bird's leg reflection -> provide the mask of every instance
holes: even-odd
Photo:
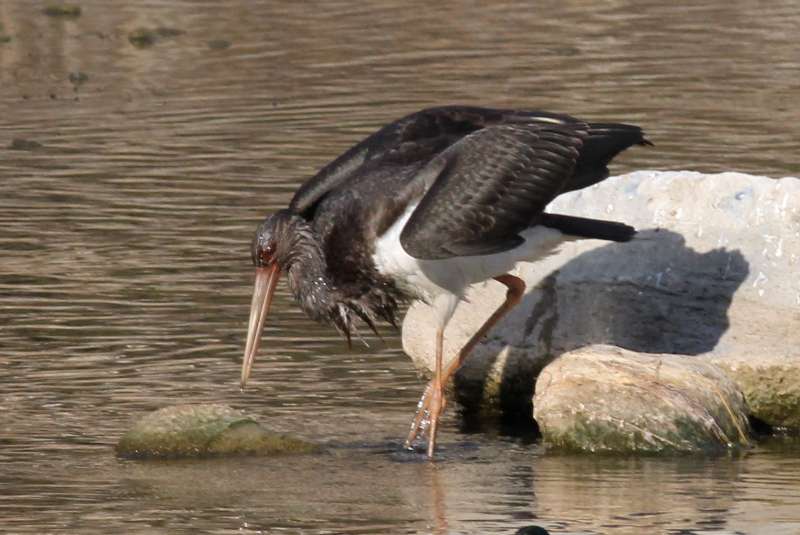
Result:
[[[439,468],[435,465],[431,465],[431,488],[434,519],[434,528],[433,533],[437,535],[445,535],[448,531],[448,526],[445,503],[445,494],[440,479]]]
[[[442,394],[438,412],[435,411],[436,403],[432,404],[438,386],[440,392],[462,364],[468,355],[495,324],[516,305],[521,301],[526,288],[524,281],[517,277],[509,274],[506,274],[493,278],[507,287],[506,297],[504,301],[460,350],[456,358],[441,372],[441,360],[443,341],[443,329],[437,330],[436,347],[436,373],[434,379],[428,383],[418,404],[416,413],[411,425],[411,429],[405,443],[406,448],[412,448],[415,442],[423,437],[430,426],[430,432],[431,436],[429,440],[428,455],[432,457],[432,445],[435,441],[436,426],[439,414],[444,411],[446,400]]]

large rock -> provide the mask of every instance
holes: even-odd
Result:
[[[537,379],[534,401],[534,415],[546,445],[560,449],[574,451],[600,451],[656,453],[719,450],[747,445],[749,432],[746,403],[742,394],[733,382],[716,366],[696,358],[667,354],[641,354],[610,346],[599,345],[578,349],[562,355],[544,369]]]
[[[747,400],[751,415],[770,426],[778,428],[800,429],[800,354],[788,355],[773,355],[769,354],[724,356],[711,354],[707,356],[708,361],[720,367],[742,390]]]
[[[662,172],[648,171],[613,177],[588,189],[563,195],[548,207],[552,212],[624,221],[641,231],[635,240],[622,244],[585,240],[565,244],[560,252],[533,264],[520,264],[517,274],[525,280],[529,289],[522,303],[488,334],[456,377],[458,399],[467,407],[528,411],[536,374],[557,355],[589,344],[610,344],[641,352],[705,355],[721,365],[724,361],[754,363],[765,357],[788,363],[794,371],[800,352],[800,182],[795,178],[772,179],[735,173],[706,175],[693,172]],[[453,354],[501,301],[505,289],[495,281],[474,286],[468,295],[470,303],[461,303],[446,333],[446,354]],[[426,371],[432,368],[435,324],[428,306],[418,303],[410,308],[403,325],[403,346],[419,368]],[[779,404],[790,414],[798,414],[797,396],[784,396],[780,383],[770,390],[742,386],[748,396],[769,396],[753,406]]]

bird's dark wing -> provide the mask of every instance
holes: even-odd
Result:
[[[537,221],[546,206],[561,192],[572,175],[584,140],[588,134],[588,124],[578,122],[565,124],[536,122],[528,124],[510,124],[488,127],[463,138],[434,159],[417,175],[412,186],[427,190],[402,231],[400,241],[407,253],[419,259],[440,259],[450,257],[489,254],[509,249],[521,244],[523,239],[517,234]]]
[[[528,123],[535,120],[555,124],[578,123],[576,119],[566,115],[544,112],[494,109],[465,106],[446,106],[425,109],[406,116],[383,127],[349,149],[322,169],[299,188],[290,204],[290,209],[296,213],[308,215],[326,194],[347,184],[350,179],[357,175],[365,163],[382,158],[391,158],[395,164],[408,165],[427,162],[445,149],[471,133],[489,126],[503,124]]]

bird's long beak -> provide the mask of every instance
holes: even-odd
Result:
[[[276,262],[270,267],[256,269],[256,274],[249,321],[246,345],[241,374],[241,387],[244,388],[248,379],[258,348],[265,320],[268,313],[274,292],[280,277],[280,270]]]

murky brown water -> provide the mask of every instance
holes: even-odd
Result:
[[[362,2],[128,1],[83,0],[80,19],[55,19],[42,15],[43,1],[2,0],[0,15],[0,75],[0,531],[15,533],[257,533],[362,534],[404,533],[509,534],[522,525],[539,524],[557,533],[800,533],[800,446],[791,442],[762,446],[742,458],[620,459],[547,455],[536,442],[488,431],[466,433],[452,414],[444,427],[441,459],[432,465],[403,455],[398,447],[422,385],[391,332],[384,343],[348,350],[332,331],[305,320],[282,289],[250,387],[242,394],[237,385],[251,283],[249,238],[262,215],[285,204],[300,181],[357,139],[391,118],[430,104],[463,103],[539,108],[643,124],[658,147],[630,152],[616,169],[621,172],[635,168],[739,170],[774,176],[799,174],[800,107],[800,7],[792,0],[769,2],[587,2],[499,3]],[[276,428],[333,445],[334,454],[318,457],[147,463],[116,460],[111,447],[133,418],[163,405],[202,401],[226,403],[245,409]],[[142,49],[131,46],[127,33],[139,28],[169,27],[186,31]],[[42,144],[34,150],[7,150],[15,137]]]

